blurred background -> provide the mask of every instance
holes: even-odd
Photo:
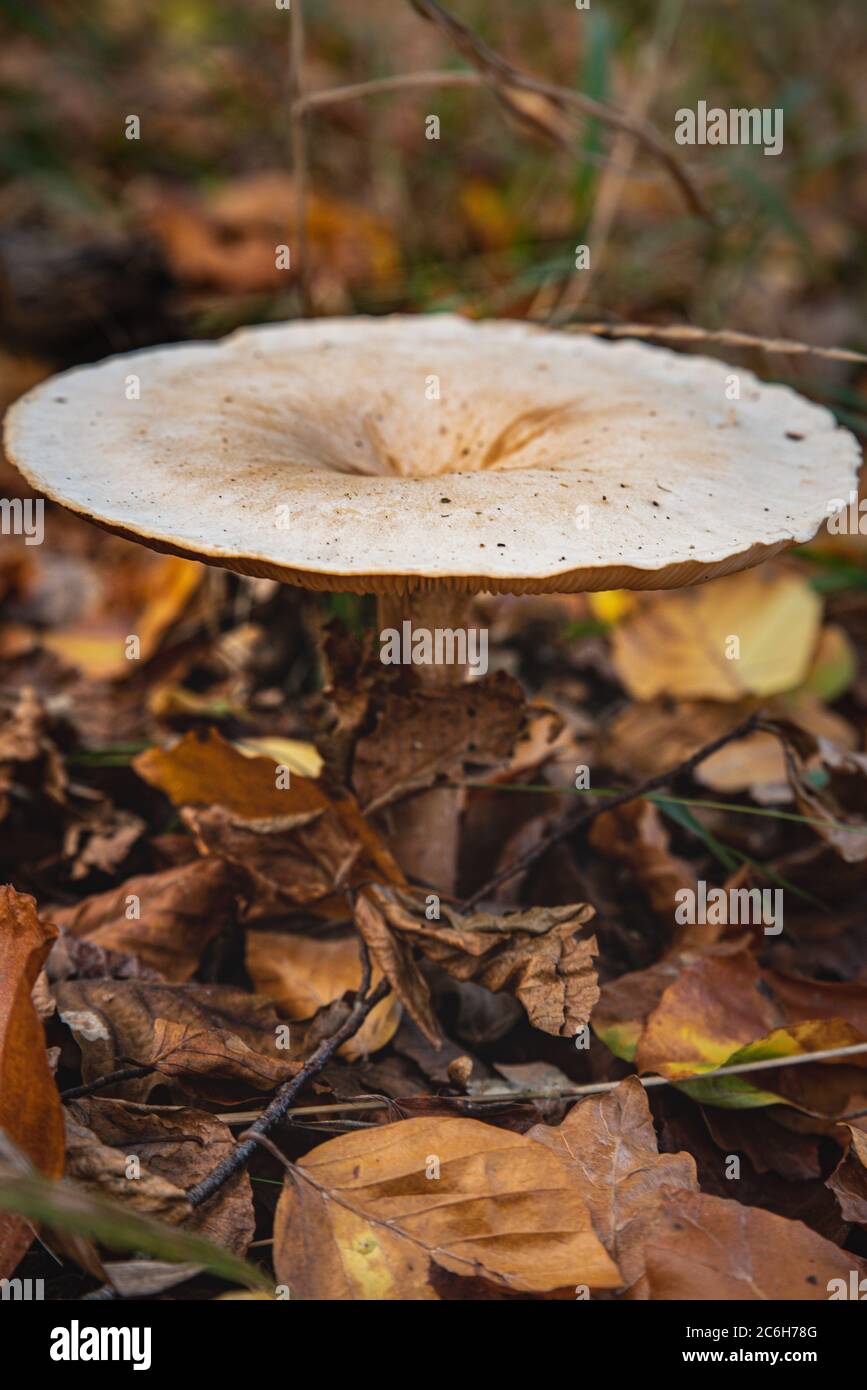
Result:
[[[309,273],[314,310],[327,313],[455,309],[474,314],[543,317],[573,267],[576,243],[591,244],[591,267],[566,299],[570,317],[692,323],[853,346],[865,346],[867,183],[867,16],[859,0],[596,0],[580,11],[568,0],[454,0],[452,10],[499,54],[523,70],[652,120],[717,216],[715,227],[694,214],[661,162],[597,120],[574,121],[541,100],[522,122],[485,88],[414,88],[318,106],[307,115]],[[297,272],[275,269],[274,243],[297,241],[290,133],[290,13],[265,0],[2,0],[0,60],[0,332],[6,344],[65,362],[171,336],[219,334],[238,324],[299,313]],[[304,93],[421,71],[470,69],[444,32],[403,0],[304,0]],[[754,146],[676,147],[673,113],[698,103],[784,109],[785,152],[769,158]],[[858,408],[852,376],[813,362],[799,372],[807,388],[818,375],[842,410]],[[440,139],[426,139],[426,117],[440,119]],[[127,139],[127,117],[140,120],[140,139]]]

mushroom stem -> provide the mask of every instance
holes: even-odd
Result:
[[[463,800],[462,790],[445,787],[419,792],[404,799],[387,813],[391,844],[399,864],[405,873],[436,890],[451,893],[455,890],[458,866],[460,818]],[[423,629],[434,635],[437,630],[467,631],[471,625],[472,596],[440,588],[423,593],[378,596],[377,614],[379,633],[391,628],[403,633],[402,623],[409,621],[413,633]],[[421,683],[429,688],[443,689],[464,683],[468,670],[464,663],[418,664],[414,669]]]

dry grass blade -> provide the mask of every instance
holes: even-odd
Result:
[[[566,319],[586,300],[616,218],[624,186],[629,178],[637,144],[635,136],[621,129],[613,145],[612,158],[601,178],[594,202],[587,237],[588,244],[595,248],[593,264],[556,282],[543,285],[530,308],[530,318],[549,317],[556,323]],[[657,13],[653,36],[641,59],[634,92],[627,106],[626,115],[634,121],[646,120],[683,11],[684,0],[664,0]]]
[[[446,11],[434,0],[409,0],[416,12],[442,30],[457,50],[493,87],[502,103],[519,122],[530,123],[548,135],[553,134],[549,121],[536,121],[516,96],[516,92],[529,93],[546,98],[556,111],[571,108],[586,117],[593,117],[620,131],[628,133],[664,164],[680,188],[692,210],[709,221],[714,221],[714,216],[680,162],[673,155],[657,131],[646,122],[624,114],[607,102],[601,102],[584,94],[534,77],[516,68],[493,50],[469,28]]]
[[[307,144],[304,112],[300,102],[302,95],[304,55],[304,20],[301,0],[296,0],[290,14],[289,47],[289,79],[291,110],[290,144],[292,168],[295,182],[297,251],[300,273],[299,282],[303,314],[309,315],[313,308],[307,248]]]

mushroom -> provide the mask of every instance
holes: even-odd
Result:
[[[783,386],[764,384],[749,371],[635,342],[608,342],[505,321],[480,323],[441,315],[304,321],[245,329],[217,343],[182,344],[125,354],[53,377],[22,398],[6,417],[7,455],[39,492],[114,532],[164,551],[307,588],[377,594],[380,629],[466,629],[470,597],[480,591],[523,593],[687,586],[759,563],[793,543],[810,540],[828,514],[829,499],[848,496],[856,477],[859,448],[829,413]],[[399,856],[408,872],[445,891],[454,886],[459,793],[434,788],[401,807]],[[455,666],[418,668],[432,683],[463,678]]]

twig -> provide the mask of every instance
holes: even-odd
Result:
[[[461,1105],[473,1107],[490,1104],[507,1104],[539,1100],[578,1100],[590,1095],[604,1093],[615,1089],[625,1079],[637,1079],[644,1088],[676,1085],[727,1076],[764,1071],[863,1054],[867,1051],[867,1042],[840,1047],[717,1068],[683,1077],[674,1078],[632,1075],[615,1081],[589,1084],[564,1090],[505,1091],[480,1095],[438,1095],[434,1097],[437,1103]],[[306,1107],[303,1113],[326,1113],[331,1110],[340,1111],[350,1108],[357,1110],[383,1108],[382,1099],[372,1096],[353,1102],[351,1107],[339,1104],[326,1104],[316,1107]],[[396,1107],[410,1103],[418,1097],[394,1097],[390,1103]],[[867,1111],[863,1110],[839,1117],[840,1121],[867,1116]]]
[[[661,136],[651,125],[624,114],[608,103],[599,101],[584,94],[532,76],[513,66],[481,40],[474,32],[443,9],[437,0],[409,0],[416,12],[433,23],[447,35],[455,47],[489,83],[505,106],[520,120],[527,121],[527,114],[510,96],[509,89],[529,92],[546,97],[557,107],[568,106],[584,115],[595,118],[618,130],[627,132],[663,163],[677,183],[692,210],[710,222],[715,222],[714,215],[677,158],[673,154]]]
[[[469,89],[490,88],[490,83],[477,71],[441,69],[437,70],[425,70],[310,92],[298,99],[291,107],[292,111],[305,112],[371,96],[396,92],[429,88],[465,88]],[[618,172],[642,181],[651,176],[635,173],[629,166],[616,163],[612,158],[584,151],[581,156],[587,162],[613,173]]]
[[[357,1033],[371,1011],[388,993],[391,987],[385,978],[370,992],[371,965],[366,946],[362,945],[362,977],[354,1004],[345,1022],[331,1035],[320,1043],[298,1074],[281,1088],[247,1133],[247,1137],[237,1144],[233,1151],[204,1178],[187,1191],[188,1200],[195,1208],[205,1202],[247,1163],[259,1139],[283,1119],[300,1091],[320,1071],[343,1044]]]
[[[462,909],[468,910],[487,897],[499,886],[533,865],[555,844],[598,816],[603,811],[610,811],[664,787],[671,781],[690,772],[722,747],[758,729],[761,716],[757,711],[746,719],[698,750],[675,767],[649,778],[634,788],[624,790],[598,806],[567,816],[535,845],[490,879],[463,902]],[[551,791],[556,793],[557,788],[552,786]]]
[[[291,106],[292,115],[313,109],[395,91],[433,87],[468,87],[477,88],[488,85],[480,73],[468,70],[427,70],[378,79],[311,92],[296,99]]]
[[[867,354],[840,348],[824,348],[793,340],[781,339],[769,339],[733,330],[708,330],[690,325],[660,325],[594,322],[562,325],[564,331],[619,338],[656,339],[681,343],[716,343],[737,348],[756,349],[776,354],[809,355],[831,360],[860,363],[867,363]]]
[[[296,239],[302,312],[306,316],[313,312],[312,292],[308,259],[307,216],[307,142],[304,110],[301,104],[303,93],[304,31],[303,0],[294,0],[290,11],[289,52],[290,118],[290,141],[295,200]]]
[[[157,1068],[153,1065],[136,1065],[119,1069],[96,1079],[92,1082],[68,1089],[60,1093],[61,1100],[69,1101],[86,1096],[112,1085],[139,1078],[152,1074]]]
[[[669,1078],[659,1076],[635,1077],[644,1088],[674,1085],[705,1080],[714,1080],[718,1077],[770,1070],[867,1053],[867,1042],[841,1047],[718,1068],[709,1071],[696,1073],[687,1077]],[[528,1092],[518,1094],[507,1092],[501,1094],[475,1098],[484,1101],[509,1101],[529,1099],[578,1099],[585,1096],[607,1092],[616,1088],[621,1081],[589,1084],[562,1092]]]

